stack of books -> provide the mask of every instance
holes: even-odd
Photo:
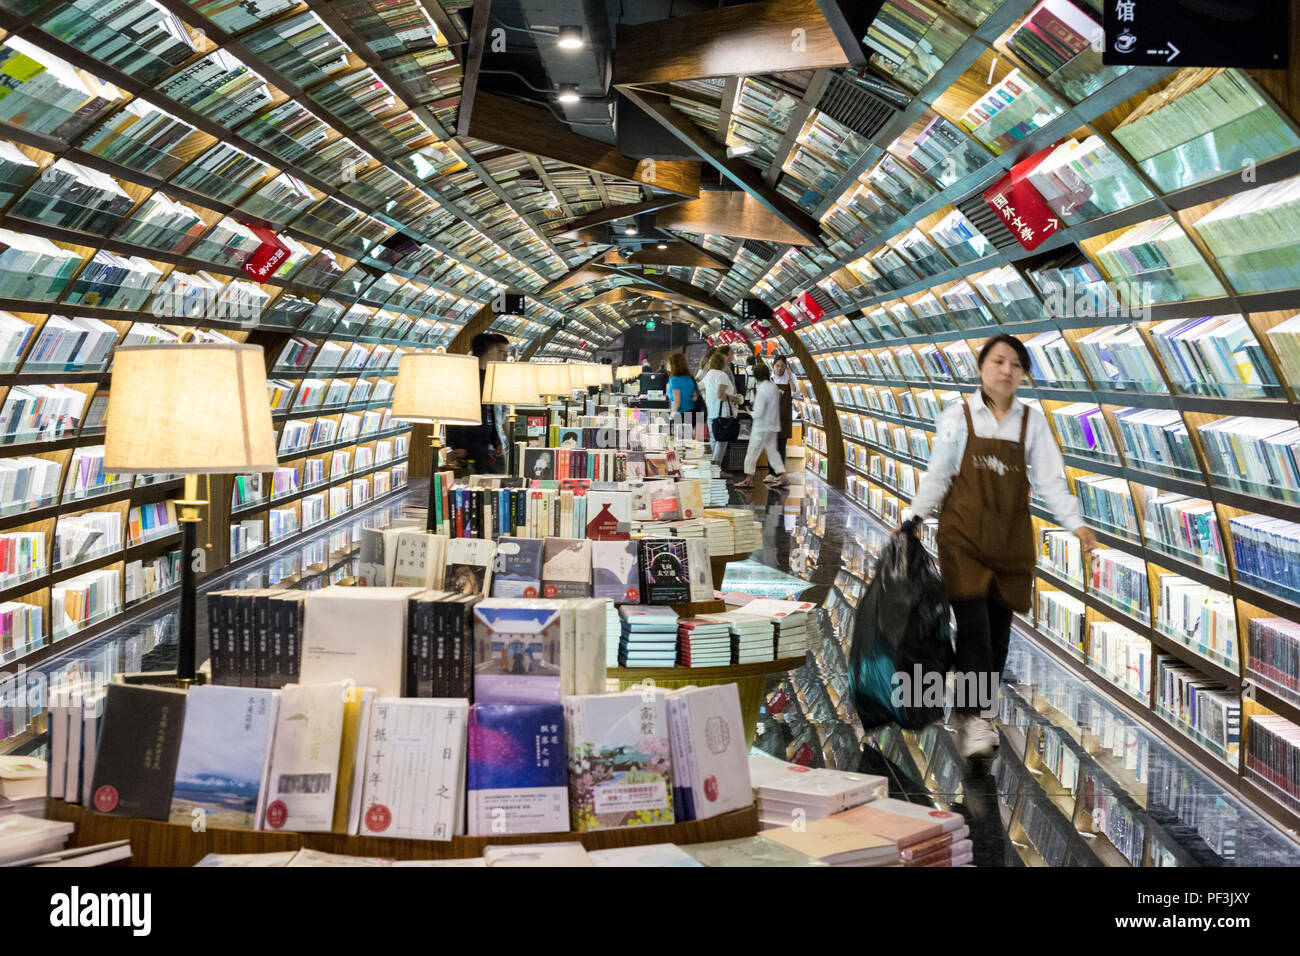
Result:
[[[732,654],[730,624],[725,621],[691,618],[678,621],[678,667],[709,667],[726,666],[732,663]]]
[[[763,831],[760,835],[762,839],[776,843],[833,867],[854,867],[889,866],[897,864],[900,856],[897,847],[890,841],[835,817],[814,820],[798,828],[788,827]]]
[[[770,599],[757,599],[744,605],[740,610],[742,614],[764,618],[772,621],[774,629],[774,658],[801,657],[808,651],[810,633],[814,626],[809,616],[816,613],[816,605],[811,603]]]
[[[750,756],[751,778],[754,783],[761,823],[770,826],[790,826],[799,820],[810,821],[824,818],[888,795],[888,782],[884,777],[830,769],[805,767],[787,763],[764,756]]]
[[[622,623],[617,665],[623,667],[674,667],[677,662],[678,615],[670,608],[633,605],[623,605],[619,607]]]
[[[704,621],[725,621],[728,625],[731,637],[731,663],[739,664],[774,661],[774,625],[770,619],[747,615],[740,611],[729,611],[720,614],[700,616]]]
[[[938,810],[927,804],[912,803],[883,796],[875,800],[829,818],[887,840],[896,850],[906,866],[958,866],[970,864],[974,848],[969,838],[969,830],[960,814]]]

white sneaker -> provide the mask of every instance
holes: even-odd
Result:
[[[998,737],[988,720],[975,716],[968,716],[964,721],[958,733],[957,740],[958,751],[963,757],[982,756],[991,756],[998,745]]]

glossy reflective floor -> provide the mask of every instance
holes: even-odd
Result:
[[[1092,685],[1077,677],[1024,633],[1015,632],[1001,694],[1000,745],[996,759],[968,761],[958,756],[951,731],[939,725],[917,732],[862,727],[848,698],[847,663],[856,607],[889,531],[839,493],[812,477],[804,483],[785,490],[732,491],[732,504],[753,507],[764,528],[763,547],[747,562],[730,565],[721,589],[797,597],[821,604],[822,635],[803,669],[770,680],[755,747],[774,756],[807,765],[857,770],[887,776],[892,796],[954,810],[968,817],[977,866],[1300,866],[1300,844],[1183,756],[1130,712]]]

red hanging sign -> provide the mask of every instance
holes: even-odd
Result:
[[[797,306],[809,320],[813,324],[826,315],[824,310],[813,298],[809,292],[805,292],[800,294],[796,301]]]
[[[781,326],[783,330],[788,332],[793,330],[797,324],[797,320],[791,312],[783,306],[779,306],[773,309],[773,316]]]
[[[1027,177],[1057,147],[1053,145],[1014,165],[1007,174],[983,193],[984,202],[1001,217],[1006,227],[1026,250],[1033,250],[1062,225],[1057,215]]]
[[[710,336],[706,336],[706,340],[707,344],[711,347],[715,347],[715,337],[711,335]]]
[[[245,223],[244,225],[248,228],[261,240],[261,244],[249,254],[242,264],[242,268],[249,277],[261,284],[275,273],[289,255],[289,249],[271,230]]]
[[[771,331],[763,320],[756,320],[752,322],[747,326],[761,339],[765,340],[770,337]]]

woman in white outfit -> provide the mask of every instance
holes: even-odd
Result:
[[[706,370],[700,382],[700,389],[705,399],[709,433],[712,444],[712,462],[721,466],[724,461],[728,443],[713,440],[713,423],[716,418],[734,416],[734,408],[742,399],[736,394],[733,377],[726,370],[726,356],[721,352],[716,352],[706,361]]]
[[[752,413],[751,432],[744,467],[746,478],[734,486],[738,488],[753,487],[757,461],[761,453],[766,452],[770,473],[763,480],[773,487],[787,485],[784,464],[778,442],[781,424],[781,392],[771,380],[771,371],[760,363],[753,374],[757,384]]]

